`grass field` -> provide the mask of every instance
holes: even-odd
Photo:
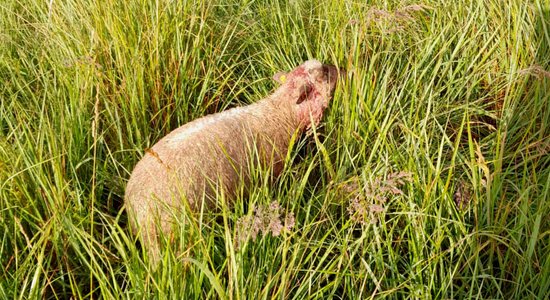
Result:
[[[180,1],[2,0],[0,10],[0,299],[285,299],[450,298],[549,299],[550,290],[550,0],[520,1],[477,0],[457,1],[280,1],[272,0]],[[122,203],[128,174],[147,148],[173,129],[199,116],[258,101],[273,90],[272,74],[291,69],[311,57],[347,69],[347,79],[340,83],[320,128],[294,146],[283,174],[272,186],[258,181],[250,196],[238,200],[234,209],[221,212],[222,221],[214,222],[212,215],[194,216],[180,228],[180,243],[191,250],[183,252],[168,251],[156,272],[149,267],[149,258],[130,232]],[[295,226],[278,236],[266,233],[237,245],[239,220],[254,215],[252,208],[268,205],[274,201],[280,205],[282,215],[295,217]]]

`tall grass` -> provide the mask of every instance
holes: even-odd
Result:
[[[550,86],[550,2],[546,0],[522,1],[283,1],[75,1],[4,0],[0,5],[0,159],[0,299],[160,298],[289,299],[317,298],[358,299],[379,297],[402,298],[550,298]],[[150,269],[146,253],[130,233],[122,199],[128,174],[147,148],[176,127],[197,117],[261,99],[274,88],[269,78],[277,71],[290,69],[310,57],[348,69],[347,79],[340,83],[321,128],[296,144],[283,175],[272,186],[259,179],[250,195],[238,200],[233,210],[222,211],[221,220],[205,214],[192,218],[180,227],[181,247],[192,245],[190,251],[172,252],[168,248],[159,269]],[[235,224],[255,207],[275,201],[296,217],[296,227],[280,236],[263,235],[237,249]],[[407,180],[395,181],[395,174],[407,174]]]

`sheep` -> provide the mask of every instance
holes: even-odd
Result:
[[[160,256],[159,229],[165,236],[172,234],[173,216],[184,210],[186,206],[195,211],[201,208],[212,209],[216,206],[217,197],[222,193],[227,202],[231,203],[242,186],[250,189],[250,169],[257,167],[269,168],[275,178],[283,171],[284,162],[291,141],[309,128],[318,124],[332,97],[340,71],[336,67],[323,64],[316,60],[309,60],[288,73],[278,73],[273,77],[282,84],[269,96],[250,105],[231,109],[194,120],[174,130],[155,144],[135,166],[128,182],[124,199],[131,227],[134,234],[138,234],[152,261],[157,262]]]

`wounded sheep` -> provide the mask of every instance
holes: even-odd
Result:
[[[152,261],[158,261],[160,254],[159,230],[165,235],[171,235],[175,216],[187,206],[195,211],[201,208],[211,209],[216,206],[220,193],[229,204],[236,196],[241,187],[250,188],[250,171],[256,167],[269,168],[274,178],[281,173],[291,141],[309,128],[319,123],[323,114],[329,103],[340,71],[335,67],[323,64],[316,60],[309,60],[288,73],[279,73],[274,77],[282,84],[271,95],[253,104],[202,117],[177,128],[157,142],[144,156],[134,168],[126,188],[125,203],[133,232],[140,235],[142,244],[147,250]]]

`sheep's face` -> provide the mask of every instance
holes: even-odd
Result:
[[[313,124],[318,124],[330,100],[340,73],[339,69],[331,65],[325,65],[316,60],[309,60],[288,73],[277,73],[274,77],[275,80],[282,84],[278,91],[279,96],[282,96],[285,101],[290,101],[295,108],[296,115],[301,127],[308,128]]]

